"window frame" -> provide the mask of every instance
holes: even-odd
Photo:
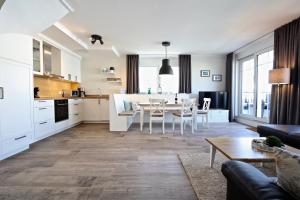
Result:
[[[152,65],[154,66],[146,65],[142,65],[144,66],[139,66],[139,74],[141,71],[140,69],[143,68],[151,67],[156,68],[157,75],[156,78],[156,83],[157,85],[156,92],[151,91],[151,94],[156,94],[159,92],[157,91],[159,86],[162,87],[162,85],[161,84],[161,80],[162,76],[160,75],[159,74],[160,66],[158,66]],[[162,89],[164,95],[164,93],[168,94],[173,93],[171,94],[175,93],[173,94],[179,93],[179,73],[178,76],[178,87],[176,91],[177,92],[169,91],[165,92],[163,88]],[[147,92],[143,91],[142,93],[141,89],[142,88],[139,88],[140,92],[141,93],[147,94]],[[179,66],[172,66],[173,70],[174,68],[178,68],[179,71]],[[139,75],[140,77],[140,74]]]
[[[254,53],[239,59],[238,60],[238,89],[237,87],[238,95],[238,117],[257,121],[267,123],[269,122],[270,115],[268,118],[263,118],[257,117],[257,113],[258,85],[258,56],[273,50],[274,52],[274,47],[273,45],[258,51]],[[253,115],[242,114],[242,64],[244,61],[251,60],[249,59],[254,59],[254,103],[253,108],[254,110]]]

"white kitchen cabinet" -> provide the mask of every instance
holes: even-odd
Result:
[[[81,58],[71,54],[72,53],[70,53],[63,50],[61,52],[61,75],[67,80],[75,81],[77,82],[81,82]]]
[[[19,45],[18,47],[24,50],[26,55],[28,51],[31,52],[31,65],[23,64],[30,62],[25,56],[17,55],[20,53],[16,48],[16,61],[12,61],[11,58],[5,59],[0,58],[0,87],[3,88],[3,97],[0,101],[0,132],[2,151],[0,158],[1,159],[8,157],[26,149],[29,148],[29,144],[32,140],[33,126],[33,109],[32,72],[32,39],[29,39],[31,46],[28,44],[27,48]],[[6,57],[10,57],[7,53]]]
[[[35,100],[34,103],[34,141],[37,141],[45,138],[53,134],[55,131],[54,127],[55,123],[54,116],[55,116],[54,109],[54,100]]]
[[[83,121],[90,122],[96,122],[94,123],[101,122],[105,122],[109,121],[109,101],[105,99],[86,99],[84,100],[83,109]]]
[[[0,57],[3,58],[10,60],[14,60],[14,61],[27,64],[31,66],[33,65],[33,55],[32,48],[33,46],[32,41],[32,37],[26,35],[16,34],[5,34],[0,36]]]
[[[70,99],[69,102],[69,126],[73,126],[81,122],[82,121],[82,117],[83,101],[82,99]]]

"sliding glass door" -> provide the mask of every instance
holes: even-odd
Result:
[[[240,73],[241,79],[241,114],[243,115],[247,115],[251,116],[254,114],[255,104],[254,105],[255,99],[255,76],[254,59],[252,58],[248,58],[242,61],[241,62],[241,75]]]
[[[268,75],[269,71],[273,68],[273,49],[269,49],[262,52],[253,55],[243,59],[239,60],[239,78],[240,82],[239,87],[239,115],[246,117],[264,121],[268,121],[269,118],[270,108],[271,86],[268,82]]]

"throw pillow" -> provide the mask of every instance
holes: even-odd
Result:
[[[132,106],[132,102],[128,101],[124,101],[124,108],[126,112],[131,111],[133,110]]]
[[[276,169],[277,175],[278,181],[277,179],[277,184],[285,190],[295,197],[300,199],[300,155],[296,154],[280,148],[276,148],[276,155],[275,153],[276,161]]]

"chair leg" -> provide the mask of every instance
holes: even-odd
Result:
[[[150,117],[149,126],[150,130],[150,134],[152,134],[152,121]]]
[[[165,124],[163,119],[162,124],[163,134],[165,134]]]
[[[206,114],[206,126],[209,127],[208,120],[208,114]]]
[[[194,134],[194,121],[192,117],[191,123],[192,125],[191,126],[192,130],[192,134]]]
[[[184,121],[181,117],[181,135],[183,135],[183,130],[184,126],[183,128],[184,124]]]
[[[173,134],[175,131],[175,117],[173,117],[173,128],[172,126],[173,130]]]
[[[204,127],[204,115],[202,115],[202,127]]]
[[[185,131],[186,127],[186,123],[184,119],[183,124],[183,128]]]

